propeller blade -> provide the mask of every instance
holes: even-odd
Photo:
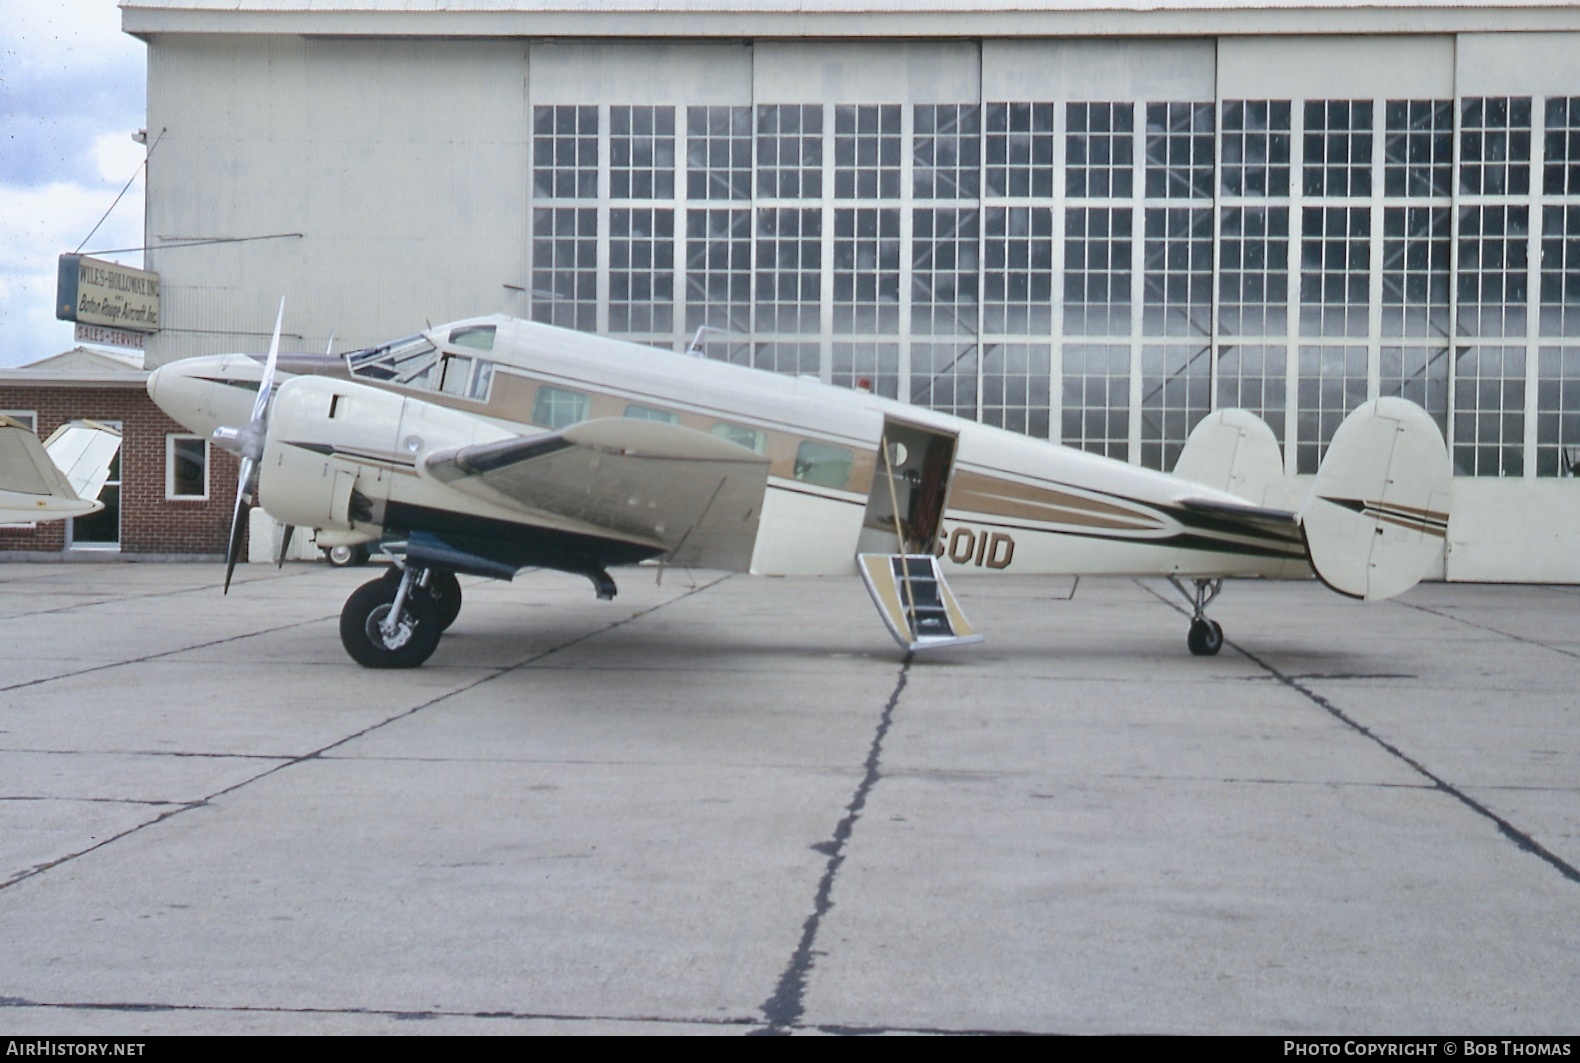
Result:
[[[283,563],[287,556],[295,529],[295,525],[285,524],[283,528],[283,532],[279,547],[277,561],[277,568],[283,568]]]
[[[250,420],[257,423],[266,409],[272,387],[278,357],[285,301],[282,297],[263,374],[260,383],[258,394],[253,407]]]
[[[226,556],[226,568],[223,593],[227,595],[232,579],[233,572],[239,558],[240,549],[245,530],[244,521],[250,511],[250,505],[248,501],[248,489],[254,463],[251,458],[243,457],[240,464],[240,473],[238,479],[238,487]]]

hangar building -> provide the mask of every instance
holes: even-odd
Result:
[[[283,293],[292,342],[309,351],[374,344],[432,322],[497,311],[753,365],[853,385],[1153,467],[1170,468],[1192,426],[1214,406],[1256,410],[1283,440],[1290,473],[1311,474],[1344,413],[1371,396],[1401,394],[1426,406],[1448,438],[1457,474],[1444,574],[1451,579],[1580,580],[1580,485],[1570,475],[1580,456],[1580,8],[1570,3],[1385,0],[1019,0],[122,0],[123,28],[149,45],[147,267],[163,275],[165,330],[149,340],[148,362],[263,345]]]

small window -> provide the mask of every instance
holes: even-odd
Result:
[[[644,420],[679,425],[679,414],[674,412],[635,404],[626,406],[623,416],[629,419]]]
[[[201,436],[167,435],[166,498],[172,500],[183,499],[206,499],[208,495],[208,441]]]
[[[463,327],[452,330],[449,336],[449,345],[487,352],[492,352],[495,337],[496,327],[492,325]]]
[[[442,393],[459,396],[467,395],[474,363],[473,358],[457,355],[445,355],[443,375],[440,387]]]
[[[793,473],[795,479],[815,485],[833,488],[844,488],[848,484],[853,462],[853,452],[849,449],[815,441],[804,441],[798,447]]]
[[[580,393],[544,385],[539,387],[533,409],[532,423],[555,431],[587,419],[590,412],[590,398]]]
[[[494,363],[486,361],[479,361],[476,368],[468,394],[468,397],[481,402],[486,402],[489,396],[494,369]]]
[[[759,430],[723,422],[713,425],[711,434],[760,454],[766,454],[766,434]]]

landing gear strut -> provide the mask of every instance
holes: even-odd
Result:
[[[1205,608],[1221,591],[1223,579],[1192,579],[1193,587],[1190,591],[1175,577],[1169,577],[1170,582],[1192,606],[1193,612],[1187,639],[1187,646],[1192,654],[1198,656],[1213,656],[1219,652],[1224,641],[1222,626],[1205,616]]]
[[[441,631],[448,630],[458,616],[462,605],[462,591],[457,577],[450,571],[433,568],[419,571],[418,586],[433,600]],[[392,565],[381,578],[394,584],[399,584],[406,569]]]
[[[380,577],[360,586],[346,601],[340,620],[340,635],[347,653],[361,665],[371,668],[410,668],[422,665],[437,647],[442,630],[438,609],[433,598],[424,585],[431,580],[430,571],[409,565],[400,571],[399,579]]]

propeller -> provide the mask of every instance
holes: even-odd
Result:
[[[228,594],[244,533],[244,521],[254,503],[257,484],[257,467],[264,449],[267,425],[266,413],[277,365],[285,301],[282,297],[266,362],[248,424],[240,427],[223,426],[215,429],[212,437],[215,444],[241,458],[238,485],[227,551],[224,593]],[[289,542],[290,530],[285,534],[285,545]],[[282,544],[281,554],[282,562],[286,546]]]

